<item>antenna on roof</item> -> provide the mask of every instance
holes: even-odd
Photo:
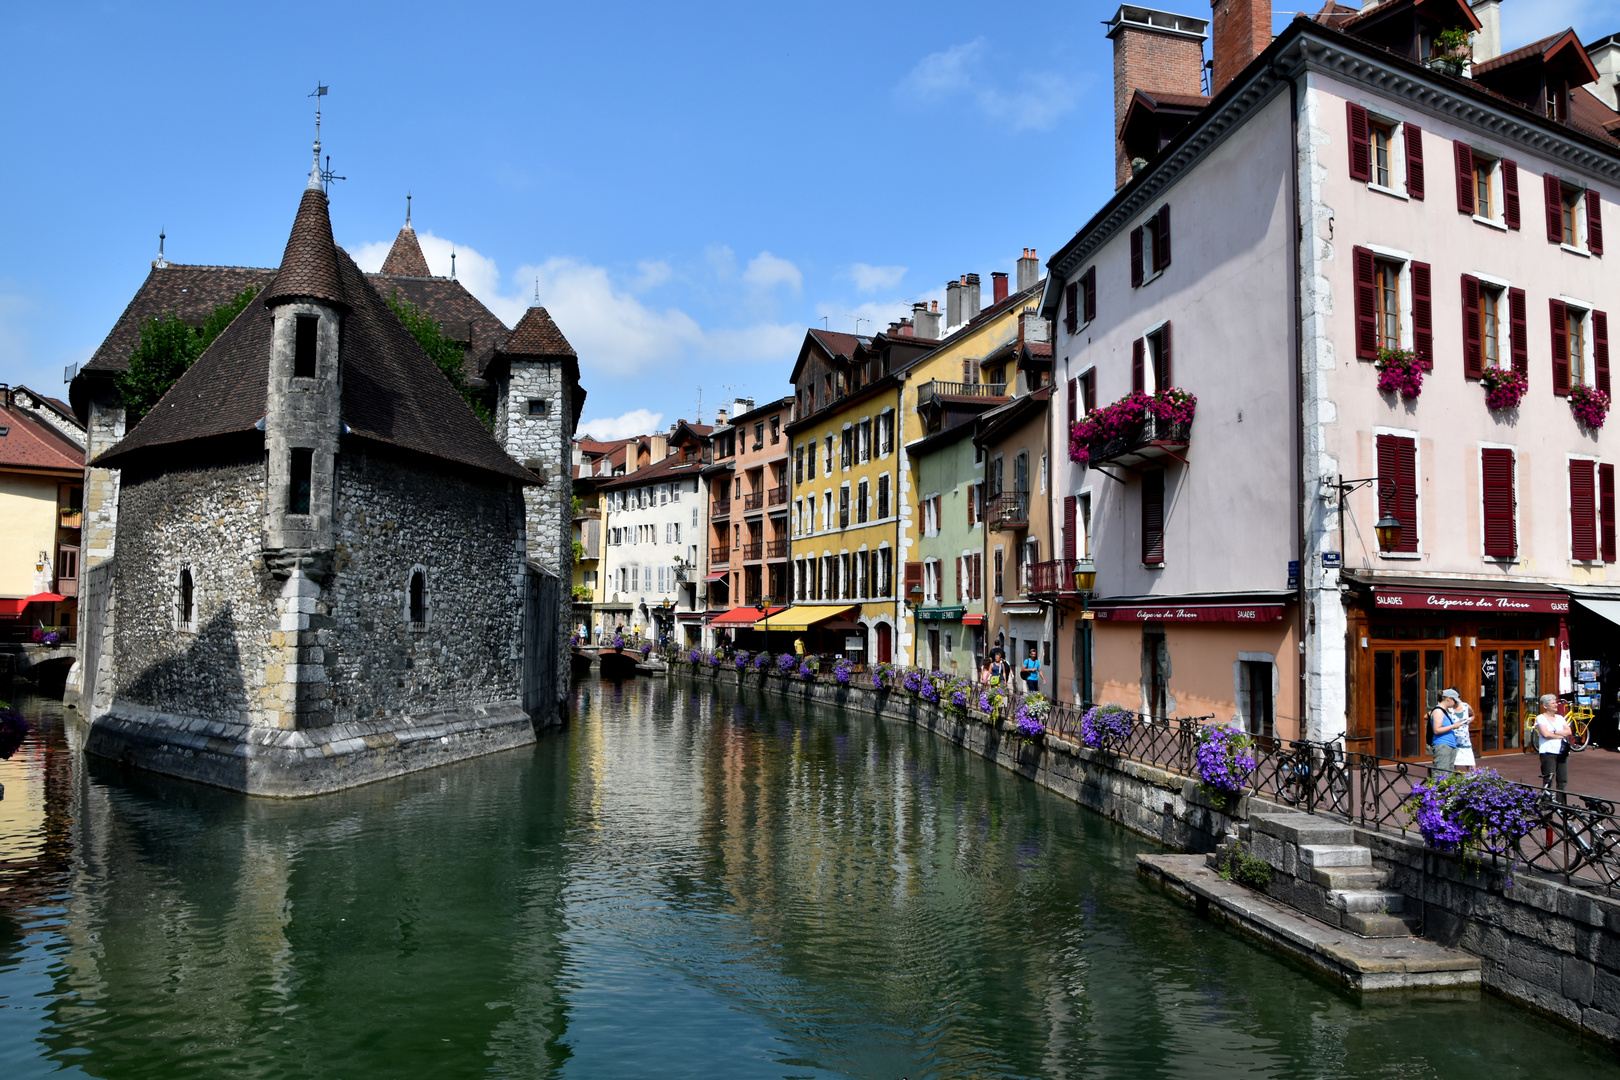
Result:
[[[702,424],[701,413],[702,415],[702,389],[700,385],[697,389],[697,406],[695,423]]]
[[[161,269],[167,266],[165,255],[165,248],[166,234],[165,227],[160,225],[160,243],[159,252],[155,267]]]
[[[536,275],[535,282],[535,289],[534,306],[538,307],[540,305],[539,286],[539,279]]]
[[[871,322],[871,319],[860,317],[853,315],[845,315],[855,320],[855,333],[858,337],[860,333],[859,327],[862,322]]]
[[[824,330],[830,330],[829,316],[823,315],[824,326]]]

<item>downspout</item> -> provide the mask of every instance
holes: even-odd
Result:
[[[1044,433],[1046,468],[1048,519],[1048,553],[1054,563],[1057,550],[1055,539],[1057,518],[1053,511],[1057,485],[1057,459],[1052,438],[1052,414],[1056,406],[1057,396],[1054,382],[1045,412]],[[1053,702],[1061,703],[1059,674],[1062,650],[1058,633],[1061,608],[1054,592],[1054,599],[1045,603],[1048,608],[1050,653],[1052,657],[1051,698]],[[1060,588],[1060,582],[1054,580],[1054,589]]]
[[[1306,580],[1310,569],[1306,554],[1307,502],[1305,456],[1305,374],[1303,370],[1303,299],[1300,281],[1301,269],[1300,248],[1304,239],[1300,206],[1299,91],[1297,79],[1274,62],[1273,71],[1288,78],[1291,104],[1291,164],[1289,186],[1293,231],[1290,264],[1294,305],[1293,376],[1295,383],[1294,461],[1297,469],[1296,550],[1298,569],[1296,576],[1296,612],[1299,673],[1297,703],[1301,739],[1312,735],[1308,718],[1308,656],[1307,645],[1308,621]]]

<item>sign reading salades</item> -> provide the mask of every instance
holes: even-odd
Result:
[[[1100,620],[1187,623],[1187,622],[1258,623],[1282,621],[1284,610],[1283,604],[1221,605],[1138,604],[1095,608],[1095,617]]]
[[[1380,588],[1374,591],[1375,608],[1385,610],[1481,612],[1503,614],[1563,614],[1569,611],[1570,598],[1561,594],[1496,594],[1458,591],[1454,592]]]

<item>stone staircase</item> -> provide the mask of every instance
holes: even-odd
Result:
[[[1253,857],[1265,860],[1274,870],[1268,894],[1325,923],[1367,938],[1410,937],[1417,917],[1407,912],[1405,895],[1385,888],[1387,873],[1374,867],[1370,848],[1355,843],[1353,827],[1331,819],[1285,810],[1252,812],[1247,822],[1239,825],[1237,841]]]

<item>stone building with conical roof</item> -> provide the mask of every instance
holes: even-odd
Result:
[[[536,728],[558,717],[560,629],[566,623],[567,550],[537,537],[533,522],[548,518],[539,491],[568,490],[561,449],[549,471],[543,439],[526,469],[489,433],[391,310],[379,289],[394,278],[368,276],[334,243],[325,192],[312,172],[278,269],[266,286],[136,426],[90,462],[118,480],[100,634],[87,635],[86,669],[104,671],[104,700],[92,709],[89,750],[143,767],[252,793],[302,796],[531,742]],[[500,372],[546,366],[560,374],[543,411],[571,429],[578,372],[573,355],[532,357],[531,333],[512,332]]]

